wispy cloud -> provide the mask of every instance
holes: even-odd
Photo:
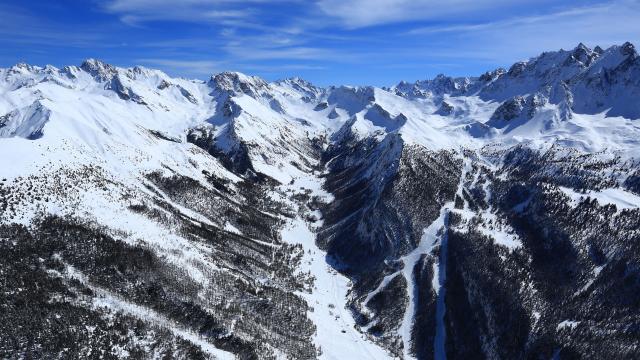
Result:
[[[260,5],[268,1],[262,0],[183,0],[179,1],[173,0],[108,0],[100,6],[109,13],[117,14],[124,23],[131,25],[139,25],[151,21],[176,21],[200,23],[205,22],[219,22],[225,20],[242,20],[257,16],[261,11],[253,5]],[[273,2],[281,2],[285,1],[294,2],[298,0],[276,0]]]
[[[317,40],[320,36],[313,33],[291,31],[289,27],[271,28],[269,32],[247,35],[243,33],[239,33],[232,29],[223,29],[220,40],[225,44],[220,47],[230,58],[240,61],[273,60],[343,61],[347,61],[354,56],[342,50],[324,46],[316,46]]]
[[[532,16],[521,16],[498,21],[473,24],[466,24],[439,26],[432,26],[415,28],[407,32],[408,34],[419,35],[449,32],[471,32],[482,31],[500,28],[515,27],[534,24],[541,24],[548,25],[554,22],[564,20],[581,21],[585,21],[585,16],[590,17],[595,15],[605,21],[611,20],[609,16],[622,10],[626,11],[627,5],[635,5],[636,1],[616,1],[618,2],[606,3],[582,7],[571,8],[542,15]]]
[[[114,46],[103,40],[105,39],[99,34],[91,31],[79,31],[63,24],[55,23],[36,14],[26,11],[22,8],[0,4],[0,33],[3,43],[10,43],[26,45],[55,46],[62,44],[68,47],[77,47],[82,48],[86,47],[109,46]]]
[[[269,65],[247,64],[242,66],[243,69],[251,71],[256,71],[268,73],[276,73],[280,74],[287,71],[309,70],[314,71],[326,70],[327,68],[324,66],[319,65],[299,64],[291,64]]]
[[[446,17],[453,17],[489,9],[499,9],[505,6],[520,3],[534,2],[530,0],[451,0],[447,1],[437,0],[318,0],[316,4],[323,13],[339,20],[342,25],[349,28],[357,28],[385,24],[420,20],[439,19]]]
[[[182,74],[189,77],[205,77],[215,73],[220,72],[225,64],[223,62],[200,60],[178,60],[170,59],[148,58],[140,58],[135,60],[138,63],[155,67],[159,67],[168,72],[175,74]]]
[[[308,60],[320,60],[335,55],[330,50],[310,47],[289,47],[267,48],[248,48],[241,45],[227,45],[224,48],[229,55],[238,60],[262,60],[285,59]]]
[[[481,57],[495,61],[512,61],[515,57],[522,58],[532,56],[542,51],[563,48],[570,48],[582,41],[591,45],[609,46],[627,41],[638,41],[640,36],[640,2],[632,0],[620,0],[587,6],[565,9],[543,15],[516,17],[499,21],[473,24],[459,24],[440,26],[421,27],[411,30],[406,34],[423,37],[428,36],[445,36],[454,45],[445,45],[434,49],[434,55],[440,54],[455,57],[465,56],[465,52],[475,58]]]

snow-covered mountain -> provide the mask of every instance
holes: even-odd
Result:
[[[138,67],[123,69],[93,59],[61,69],[20,64],[0,71],[0,246],[2,250],[0,278],[0,353],[3,358],[33,357],[378,359],[640,357],[640,247],[640,57],[630,43],[605,49],[579,46],[546,54],[471,78],[438,77],[386,88],[345,86],[322,88],[298,78],[272,82],[235,72],[220,73],[205,81],[172,78],[160,71]]]

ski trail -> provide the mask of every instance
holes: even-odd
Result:
[[[432,282],[432,287],[437,296],[436,305],[436,325],[434,343],[434,357],[438,360],[446,360],[445,348],[446,332],[444,321],[444,316],[446,311],[445,294],[447,246],[447,239],[446,230],[441,234],[441,230],[446,228],[450,212],[454,210],[454,200],[444,204],[440,211],[439,216],[425,229],[418,245],[414,250],[400,259],[403,263],[402,274],[406,281],[409,300],[401,325],[398,331],[403,341],[403,359],[416,359],[411,352],[411,332],[415,318],[416,302],[415,296],[417,288],[413,274],[415,266],[423,255],[431,254],[436,247],[440,246],[440,255],[438,260],[434,265],[434,272]],[[466,176],[471,169],[471,162],[465,158],[464,161],[456,194],[464,199],[462,193]],[[467,205],[465,200],[465,206],[463,211],[467,211]]]
[[[349,279],[335,270],[327,263],[325,253],[317,247],[315,229],[320,226],[321,220],[315,223],[305,221],[299,216],[294,219],[287,219],[287,223],[281,233],[282,240],[288,243],[302,245],[304,252],[300,267],[300,272],[310,272],[315,278],[314,285],[311,293],[303,292],[298,293],[313,309],[308,312],[308,316],[317,327],[314,337],[314,344],[323,352],[318,358],[331,360],[360,359],[382,360],[392,358],[386,351],[371,341],[357,329],[353,316],[347,305],[351,284]],[[313,195],[321,196],[325,201],[331,201],[332,197],[321,188],[322,180],[312,175],[307,177],[296,179],[293,184],[280,187],[285,193],[311,191]],[[287,200],[294,209],[300,209],[304,206],[293,201]]]
[[[423,254],[430,254],[440,244],[439,232],[445,225],[448,213],[453,206],[453,202],[449,202],[440,209],[440,214],[436,220],[424,230],[423,235],[418,246],[410,253],[401,258],[403,265],[402,273],[407,284],[407,293],[409,300],[399,332],[402,338],[404,359],[416,359],[411,353],[411,332],[415,315],[416,302],[415,295],[417,288],[413,274],[414,269]],[[438,282],[438,286],[443,285]]]
[[[446,360],[446,352],[445,348],[446,338],[446,332],[444,320],[446,309],[445,299],[446,291],[444,285],[446,282],[446,273],[448,245],[448,235],[446,230],[441,239],[440,261],[433,266],[440,271],[434,273],[433,277],[434,283],[437,279],[437,287],[433,286],[437,297],[436,306],[436,325],[434,341],[434,360]],[[445,221],[445,224],[448,224],[448,218],[449,214],[447,213]]]

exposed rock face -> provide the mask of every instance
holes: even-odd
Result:
[[[86,59],[79,68],[89,73],[92,76],[101,81],[106,81],[110,80],[113,76],[117,74],[117,69],[113,66],[96,59]]]
[[[319,104],[314,108],[314,110],[319,111],[323,110],[327,108],[328,108],[328,103],[324,102],[323,102]]]
[[[210,86],[216,90],[222,92],[226,92],[230,94],[244,94],[255,97],[261,96],[262,92],[268,89],[269,85],[262,79],[255,77],[249,77],[243,74],[234,72],[224,72],[213,76],[210,80]]]
[[[454,110],[454,107],[450,104],[445,101],[443,101],[440,107],[436,113],[440,115],[447,116],[452,114]]]
[[[110,82],[104,87],[109,90],[113,90],[122,100],[130,100],[141,105],[148,105],[144,101],[141,96],[137,94],[130,88],[126,87],[123,83],[122,79],[117,75],[112,78]]]
[[[508,121],[512,120],[521,115],[524,108],[525,103],[525,99],[521,96],[517,96],[512,99],[505,102],[495,111],[492,117],[492,120],[499,120]]]
[[[479,78],[480,81],[487,82],[493,81],[497,79],[503,75],[508,72],[506,70],[502,68],[498,68],[498,69],[491,71],[489,71],[481,75]]]

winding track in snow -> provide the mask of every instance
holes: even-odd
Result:
[[[417,289],[414,277],[414,268],[423,255],[433,255],[432,253],[439,245],[441,249],[438,260],[434,263],[432,285],[437,297],[436,304],[436,325],[434,343],[434,358],[438,360],[446,359],[445,343],[446,337],[444,318],[446,309],[445,298],[447,243],[447,233],[440,231],[447,226],[450,212],[454,210],[454,200],[444,204],[440,211],[439,216],[425,229],[418,245],[414,250],[400,259],[403,264],[402,270],[386,276],[375,289],[366,296],[363,302],[365,306],[370,299],[385,288],[391,280],[401,273],[407,284],[408,305],[398,332],[402,339],[403,345],[403,359],[416,359],[411,352],[411,333],[415,317],[416,301],[415,296]],[[464,161],[459,183],[455,194],[463,199],[462,193],[466,176],[471,169],[471,160],[463,159]],[[464,204],[463,212],[468,211],[468,205],[464,199]]]

